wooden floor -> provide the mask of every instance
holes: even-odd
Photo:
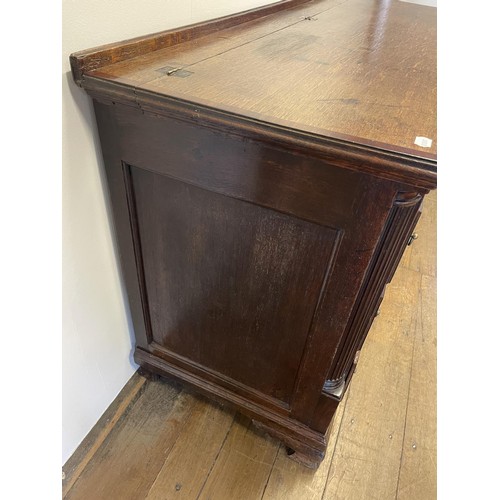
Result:
[[[308,500],[323,499],[394,499],[423,500],[436,499],[436,192],[426,198],[423,214],[417,228],[419,238],[407,249],[400,266],[386,292],[380,315],[376,319],[364,345],[355,375],[333,422],[326,457],[317,472],[307,469],[290,460],[279,442],[252,427],[249,420],[203,398],[189,393],[176,384],[165,380],[147,381],[136,373],[63,469],[63,493],[66,499],[98,500],[181,499],[245,500],[264,499]]]

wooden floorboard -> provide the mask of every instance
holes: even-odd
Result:
[[[406,270],[396,276],[386,294],[388,300],[384,302],[363,347],[356,372],[351,382],[350,393],[348,398],[329,477],[323,499],[394,499],[396,495],[403,440],[415,336],[416,320],[414,301],[418,296],[421,276],[414,271]]]
[[[253,427],[250,420],[202,397],[193,395],[168,380],[145,381],[136,374],[64,467],[63,497],[67,499],[105,500],[176,499],[251,500],[315,500],[324,499],[431,500],[436,498],[436,196],[435,192],[429,195],[416,230],[420,236],[406,251],[400,266],[387,290],[381,310],[368,336],[349,390],[334,419],[325,460],[315,472],[301,466],[287,457],[285,449],[278,441]]]
[[[146,383],[146,379],[136,372],[102,416],[91,431],[63,467],[63,496],[66,495],[110,433],[117,425],[120,420],[125,417],[126,413],[145,388]]]
[[[437,470],[436,443],[437,435],[436,394],[436,350],[437,345],[436,332],[436,279],[422,274],[422,282],[420,288],[418,326],[416,333],[408,403],[397,498],[401,500],[431,500],[437,497]]]
[[[335,449],[340,427],[344,413],[345,403],[347,398],[345,397],[338,408],[329,434],[328,447],[323,461],[317,470],[312,470],[301,465],[296,462],[289,459],[286,453],[286,448],[282,445],[280,449],[263,496],[263,500],[321,500],[328,476],[332,457]]]
[[[148,381],[145,390],[130,409],[128,414],[111,432],[87,465],[66,496],[67,499],[98,500],[120,499],[120,500],[145,498],[156,477],[164,464],[167,453],[173,447],[183,425],[193,406],[194,398],[183,391],[178,386],[161,381]]]
[[[226,410],[219,405],[199,396],[195,402],[193,410],[185,424],[174,446],[167,457],[163,466],[147,495],[147,500],[160,500],[171,497],[178,499],[188,499],[197,498],[201,492],[219,455],[233,423],[234,413]]]
[[[204,487],[198,499],[252,499],[261,498],[277,456],[280,445],[279,441],[270,437],[252,425],[251,420],[241,415],[237,415],[234,420],[233,425]]]

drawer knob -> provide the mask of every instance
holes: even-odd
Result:
[[[412,244],[414,240],[418,239],[418,235],[417,233],[413,233],[409,238],[407,245],[408,245],[408,246]]]

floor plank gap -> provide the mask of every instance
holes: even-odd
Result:
[[[413,367],[413,362],[415,354],[415,348],[418,325],[419,324],[415,323],[415,329],[413,337],[413,344],[409,378],[406,407],[404,422],[404,426],[400,459],[397,484],[396,485],[396,489],[395,500],[399,499],[398,498],[398,494],[401,474],[401,467],[403,460],[403,456],[404,452],[407,424],[409,404],[409,397],[411,388],[411,384]],[[421,317],[422,300],[421,302],[421,286],[419,289],[419,301],[418,306]],[[422,283],[422,279],[421,277],[420,283]]]
[[[264,487],[264,489],[262,493],[261,500],[263,499],[267,489],[269,483],[269,479],[270,479],[279,454],[283,447],[283,444],[279,443],[281,444],[278,446],[274,460]]]
[[[204,481],[202,486],[199,491],[198,495],[196,496],[196,500],[199,500],[200,497],[210,476],[215,465],[224,446],[226,442],[232,428],[234,424],[234,417],[231,424],[231,425],[227,432],[221,445],[218,451],[216,456],[213,461],[210,467],[210,469]]]

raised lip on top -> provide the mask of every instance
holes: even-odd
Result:
[[[315,0],[282,0],[278,2],[241,12],[207,21],[169,30],[154,33],[104,45],[81,51],[76,52],[70,55],[70,60],[73,77],[76,83],[81,85],[84,74],[107,65],[122,61],[199,38],[219,30],[234,26],[278,12],[298,5],[315,2]]]

